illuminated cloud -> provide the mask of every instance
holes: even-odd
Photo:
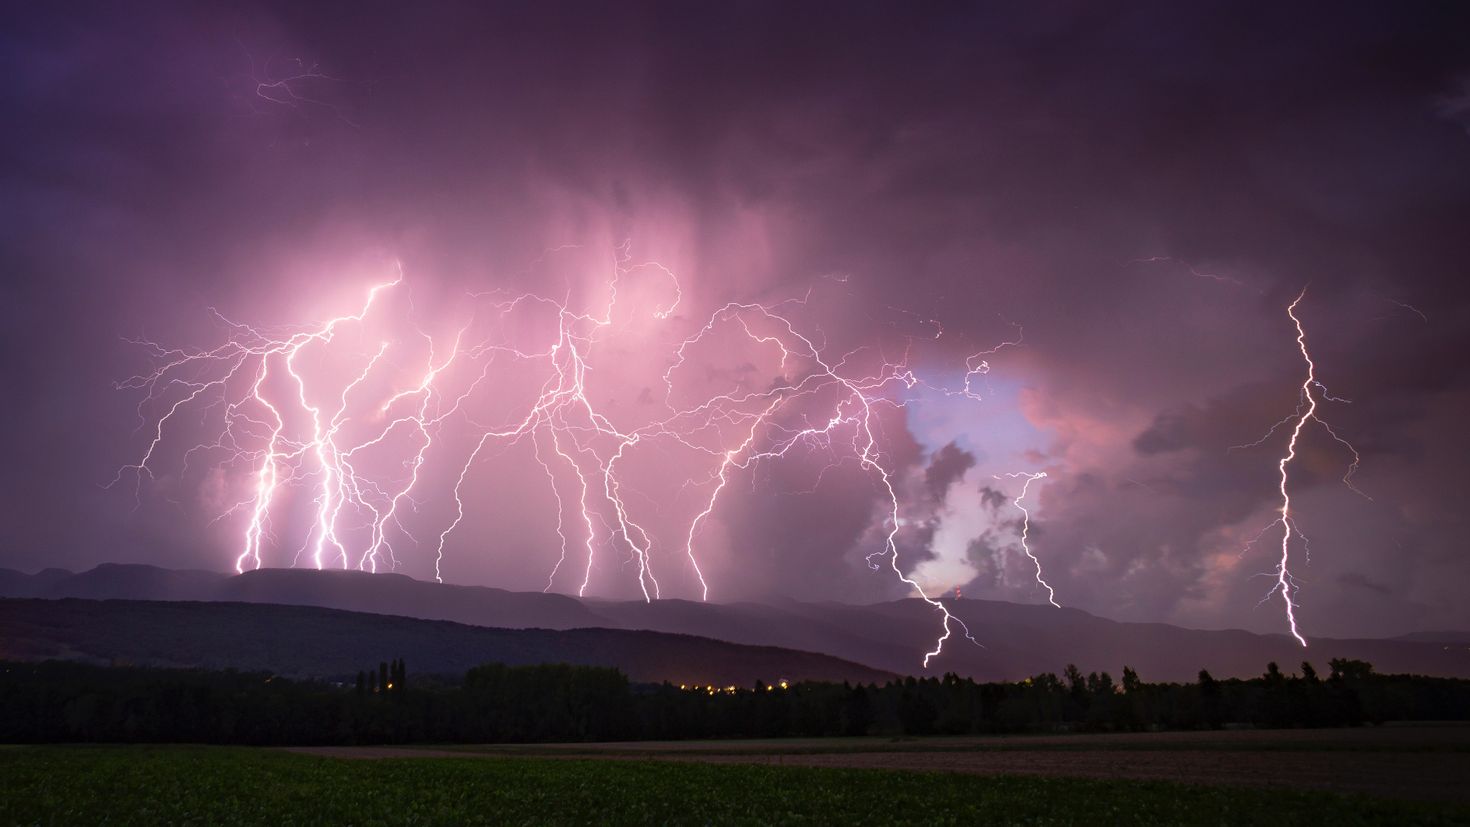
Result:
[[[975,597],[1043,601],[1017,547],[1008,472],[1048,473],[1032,494],[1034,548],[1061,603],[1119,618],[1282,631],[1280,611],[1256,607],[1274,562],[1244,543],[1272,519],[1276,443],[1239,452],[1295,404],[1300,364],[1282,308],[1308,283],[1313,353],[1332,392],[1352,399],[1331,421],[1363,454],[1356,481],[1373,503],[1342,489],[1338,446],[1313,437],[1303,445],[1293,506],[1313,544],[1300,595],[1308,634],[1379,634],[1470,625],[1460,590],[1470,576],[1457,460],[1470,449],[1460,420],[1470,404],[1470,299],[1462,274],[1470,173],[1459,93],[1467,64],[1458,9],[1397,14],[1313,3],[1270,13],[1166,3],[1123,10],[947,8],[918,19],[894,8],[637,6],[565,20],[536,8],[479,6],[382,9],[345,19],[327,6],[271,3],[249,8],[30,10],[0,35],[10,172],[1,202],[0,359],[10,400],[0,415],[10,454],[0,485],[19,519],[6,522],[0,565],[29,569],[123,560],[226,569],[239,557],[240,522],[213,519],[251,485],[251,473],[216,472],[165,447],[146,490],[101,489],[150,439],[113,383],[146,368],[146,355],[121,337],[200,347],[221,341],[220,314],[250,324],[314,325],[341,313],[401,260],[409,291],[385,308],[400,335],[411,318],[439,345],[459,329],[470,292],[544,292],[577,307],[599,307],[620,245],[679,274],[683,295],[666,320],[668,281],[632,278],[624,307],[648,312],[600,345],[589,388],[619,421],[648,420],[661,403],[669,350],[724,303],[814,299],[800,314],[833,354],[868,345],[944,387],[962,386],[969,357],[1010,340],[973,384],[982,402],[912,390],[907,408],[881,411],[881,447],[901,489],[903,570]],[[715,598],[878,600],[908,592],[865,564],[884,532],[882,496],[864,469],[818,453],[739,470],[696,538]],[[540,590],[559,556],[555,498],[579,495],[569,481],[550,487],[528,441],[470,467],[464,518],[448,539],[446,580]],[[435,481],[399,509],[417,528],[394,549],[419,577],[454,509],[449,487],[472,433],[449,429],[420,469]],[[680,386],[693,399],[716,388],[769,389],[784,376],[765,350],[713,343]],[[406,336],[381,366],[402,390],[429,364],[427,341]],[[609,554],[599,593],[630,596],[637,559]],[[660,462],[694,470],[691,457],[650,455],[628,470],[658,500]],[[655,553],[676,560],[685,549],[676,525]],[[687,569],[666,585],[689,596],[698,583]],[[688,528],[690,494],[670,507]],[[550,322],[528,316],[524,341]]]

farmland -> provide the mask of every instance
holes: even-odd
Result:
[[[1124,765],[1143,751],[1089,748],[1084,741],[1063,750],[1041,745],[1029,750],[967,748],[942,740],[893,750],[823,751],[820,744],[798,742],[793,750],[684,744],[677,750],[619,750],[581,745],[570,755],[543,746],[534,754],[514,755],[492,749],[458,757],[448,751],[374,749],[359,756],[394,756],[374,760],[345,760],[351,752],[313,755],[258,748],[183,746],[53,746],[0,748],[0,821],[11,824],[114,823],[419,823],[916,823],[1227,823],[1446,824],[1470,822],[1470,806],[1463,800],[1412,800],[1305,789],[1086,777],[1087,758],[1077,772],[1032,772],[1024,765],[1047,751],[1061,759],[1102,755]],[[1017,772],[978,773],[953,764],[968,756],[1016,757]],[[1400,753],[1338,747],[1317,752],[1317,757],[1360,754],[1391,764]],[[1270,762],[1292,751],[1239,753]],[[1456,746],[1438,757],[1464,758]],[[1188,762],[1194,749],[1175,752]]]

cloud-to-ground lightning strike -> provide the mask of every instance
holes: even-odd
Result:
[[[1285,452],[1277,461],[1280,504],[1277,510],[1278,517],[1264,528],[1258,537],[1279,524],[1282,530],[1279,559],[1272,575],[1273,585],[1262,602],[1279,594],[1283,602],[1290,634],[1305,648],[1307,641],[1297,625],[1295,596],[1298,586],[1290,568],[1292,542],[1294,537],[1300,537],[1304,545],[1308,540],[1297,526],[1292,509],[1289,468],[1297,457],[1300,440],[1308,424],[1315,422],[1335,441],[1346,449],[1352,458],[1342,482],[1351,490],[1367,498],[1351,481],[1360,463],[1360,456],[1357,450],[1337,433],[1319,414],[1319,404],[1324,401],[1341,402],[1349,401],[1329,395],[1317,377],[1316,365],[1308,348],[1306,334],[1297,310],[1307,293],[1305,287],[1288,306],[1286,311],[1296,330],[1296,344],[1307,370],[1299,390],[1299,401],[1295,411],[1275,424],[1258,441],[1235,448],[1245,448],[1259,446],[1282,427],[1290,426],[1290,433]]]
[[[625,245],[618,247],[602,305],[594,312],[539,294],[472,294],[474,316],[449,337],[414,333],[427,342],[427,356],[416,355],[415,336],[377,340],[383,320],[375,316],[389,291],[407,291],[402,274],[370,289],[356,311],[301,328],[273,329],[238,323],[214,314],[226,331],[226,343],[209,350],[168,349],[146,341],[154,369],[118,384],[143,393],[138,416],[151,424],[151,438],[139,461],[122,469],[152,479],[162,444],[175,430],[190,431],[187,410],[216,423],[217,430],[184,454],[222,454],[225,467],[247,470],[249,494],[219,515],[245,514],[236,571],[260,568],[277,543],[271,523],[289,486],[309,492],[311,520],[290,564],[369,570],[400,565],[393,545],[399,536],[412,538],[400,519],[406,505],[416,511],[425,466],[444,461],[435,449],[450,422],[473,431],[462,458],[451,463],[453,509],[432,545],[435,577],[442,581],[447,543],[466,518],[471,471],[480,460],[526,442],[556,501],[559,554],[546,582],[553,589],[571,554],[570,531],[583,533],[584,563],[576,593],[586,595],[600,548],[625,550],[645,600],[661,597],[654,565],[663,546],[628,495],[636,493],[623,468],[637,452],[656,443],[707,458],[711,472],[685,481],[684,489],[704,492],[677,546],[707,600],[711,588],[697,555],[699,538],[735,473],[803,451],[848,454],[878,485],[884,540],[866,559],[875,571],[883,564],[941,616],[942,633],[923,663],[938,655],[955,629],[974,641],[961,621],[903,571],[896,538],[903,522],[899,488],[880,444],[879,409],[906,405],[902,394],[920,385],[953,396],[980,399],[972,382],[990,369],[985,358],[1013,341],[966,359],[963,388],[930,386],[902,359],[893,363],[866,346],[832,358],[781,309],[808,301],[724,304],[674,347],[663,374],[663,409],[643,424],[617,424],[588,391],[593,349],[618,326],[619,284],[637,275],[670,293],[648,316],[668,325],[684,296],[673,270],[653,262],[634,264]],[[731,335],[776,362],[775,380],[750,390],[743,384],[699,395],[685,387],[699,348]],[[490,423],[471,413],[471,400],[499,363],[534,372],[534,399]],[[553,332],[530,345],[511,342],[509,330],[524,331],[526,317],[540,313],[555,319]],[[338,374],[322,373],[328,358],[353,365]],[[420,365],[403,382],[405,359]]]
[[[1029,544],[1030,520],[1030,511],[1022,504],[1027,496],[1031,484],[1048,476],[1046,472],[1027,473],[1023,472],[1010,472],[994,477],[1025,478],[1021,491],[1012,501],[1013,505],[1022,512],[1022,528],[1020,534],[1021,549],[1034,565],[1036,582],[1047,590],[1049,603],[1054,607],[1061,608],[1055,599],[1055,590],[1044,578],[1040,560],[1036,557]]]

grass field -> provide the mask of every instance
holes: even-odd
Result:
[[[114,746],[106,747],[17,747],[0,749],[0,820],[7,824],[442,824],[609,823],[1052,824],[1470,824],[1470,809],[1462,805],[1395,801],[1313,792],[1185,785],[1162,782],[995,776],[854,769],[506,757],[349,760],[247,748]]]
[[[375,757],[452,755],[547,756],[625,760],[648,759],[675,762],[734,763],[966,773],[976,775],[1033,775],[1118,781],[1164,781],[1189,784],[1251,786],[1287,790],[1311,790],[1470,805],[1470,725],[1420,724],[1345,729],[1200,731],[993,736],[822,738],[586,744],[450,745],[435,747],[328,747],[303,749],[306,753],[337,757]]]
[[[1470,724],[1433,722],[1349,728],[1293,729],[1251,729],[1187,731],[949,736],[896,736],[612,742],[606,743],[477,744],[441,745],[434,749],[474,752],[490,751],[520,754],[719,754],[754,753],[769,755],[832,754],[854,752],[1095,751],[1132,751],[1319,752],[1470,753]]]

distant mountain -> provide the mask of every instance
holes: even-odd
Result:
[[[334,571],[265,569],[236,576],[108,564],[71,577],[0,572],[0,595],[39,597],[109,596],[156,600],[232,601],[317,606],[496,627],[566,629],[595,627],[679,633],[732,642],[823,653],[899,674],[939,674],[950,671],[984,680],[1015,680],[1075,663],[1083,672],[1108,670],[1116,675],[1126,663],[1148,681],[1191,681],[1202,668],[1219,678],[1255,676],[1272,660],[1291,673],[1306,659],[1325,672],[1328,659],[1343,657],[1368,660],[1380,671],[1470,677],[1470,650],[1438,640],[1403,639],[1314,639],[1306,650],[1284,635],[1260,635],[1238,630],[1201,631],[1154,623],[1119,623],[1073,609],[978,600],[945,601],[946,606],[967,625],[979,645],[965,639],[958,628],[925,670],[921,660],[938,635],[940,615],[919,599],[864,605],[796,602],[714,604],[679,600],[613,601],[422,582],[400,575]]]
[[[1470,644],[1470,631],[1456,630],[1433,630],[1411,633],[1394,638],[1395,640],[1465,646]]]
[[[48,595],[58,583],[77,577],[73,572],[57,568],[47,568],[35,574],[28,574],[8,569],[0,569],[0,596],[13,597],[39,597]]]
[[[291,676],[346,678],[386,660],[402,656],[417,674],[458,674],[485,662],[516,664],[564,663],[618,667],[634,681],[750,686],[757,680],[884,681],[893,675],[825,655],[727,643],[685,635],[613,629],[496,629],[446,622],[300,606],[219,602],[98,600],[66,599],[0,599],[0,660],[69,659],[100,663],[263,670]]]
[[[55,597],[59,596],[94,599],[138,599],[139,594],[153,600],[191,600],[202,594],[210,594],[229,578],[221,573],[201,570],[173,570],[144,565],[105,564],[84,572],[75,574],[58,569],[47,569],[34,576],[38,582],[16,594],[2,593],[6,597]],[[0,587],[7,585],[17,573],[8,571],[0,575]]]

